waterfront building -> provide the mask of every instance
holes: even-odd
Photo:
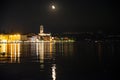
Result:
[[[20,41],[21,39],[21,35],[19,34],[0,34],[0,42],[7,42]]]
[[[43,25],[40,25],[40,33],[39,31],[38,35],[34,34],[35,33],[30,33],[26,35],[14,34],[0,34],[0,42],[15,42],[22,41],[35,42],[43,40],[44,41],[52,41],[53,37],[52,38],[50,33],[44,33],[44,29]]]
[[[37,35],[33,33],[31,33],[27,35],[27,41],[32,42],[36,42],[37,38]]]
[[[27,41],[28,39],[27,35],[21,35],[21,41]]]
[[[51,41],[52,39],[51,34],[49,33],[44,33],[44,29],[43,25],[40,25],[40,33],[38,33],[38,40]]]
[[[64,37],[60,37],[56,36],[57,37],[52,37],[50,33],[46,33],[45,34],[43,25],[40,25],[40,29],[38,35],[34,34],[35,33],[30,33],[25,35],[21,34],[23,35],[17,34],[0,34],[0,42],[33,42],[46,41],[50,42],[53,41],[53,42],[56,41],[54,42],[59,41],[65,41],[65,42],[69,41],[73,41],[74,40],[70,40],[69,37],[65,37],[64,35]]]

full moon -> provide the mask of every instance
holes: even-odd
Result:
[[[55,7],[56,6],[52,5],[52,9],[55,9]]]

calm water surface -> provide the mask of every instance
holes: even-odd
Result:
[[[78,42],[62,42],[52,43],[48,42],[30,43],[0,43],[0,80],[114,80],[117,76],[118,65],[119,61],[120,45],[120,41],[118,40],[108,40],[100,41],[82,40]],[[114,76],[115,74],[115,78]]]

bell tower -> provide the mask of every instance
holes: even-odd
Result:
[[[41,35],[44,31],[43,25],[40,25],[40,33]]]

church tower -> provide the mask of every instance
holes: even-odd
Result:
[[[40,25],[40,31],[38,35],[37,39],[40,40],[50,41],[51,39],[51,34],[49,33],[44,33],[44,29],[43,25]]]
[[[41,35],[44,31],[43,25],[40,25],[40,33]]]

